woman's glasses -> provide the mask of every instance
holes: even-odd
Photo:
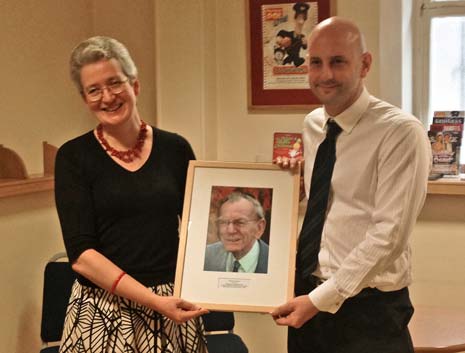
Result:
[[[115,80],[106,85],[100,86],[92,86],[84,91],[84,94],[87,99],[92,102],[96,102],[101,100],[103,96],[104,89],[107,89],[111,94],[116,95],[122,93],[125,89],[125,83],[128,82],[128,78],[124,80]]]

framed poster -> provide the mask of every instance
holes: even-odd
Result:
[[[248,0],[247,7],[248,33],[248,95],[249,109],[307,109],[319,103],[318,99],[313,95],[310,89],[308,79],[307,40],[310,33],[317,23],[335,14],[335,0],[313,0],[305,1],[273,0]]]
[[[267,312],[289,300],[293,295],[298,214],[300,170],[284,170],[275,165],[263,163],[246,163],[191,161],[189,166],[181,227],[174,295],[195,303],[210,310],[231,311]]]

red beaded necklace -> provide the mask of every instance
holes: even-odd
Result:
[[[117,150],[110,145],[103,135],[103,127],[100,123],[97,127],[97,136],[102,145],[104,146],[105,150],[109,152],[111,156],[113,156],[123,161],[123,162],[130,163],[140,156],[141,151],[146,139],[147,135],[147,127],[146,122],[142,121],[140,126],[140,130],[137,139],[136,143],[133,148],[125,151],[121,151]]]

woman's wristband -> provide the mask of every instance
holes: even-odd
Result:
[[[113,294],[114,294],[114,292],[118,284],[122,278],[126,273],[123,270],[118,276],[114,282],[111,288],[110,293]]]

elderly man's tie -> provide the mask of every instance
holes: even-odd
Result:
[[[325,220],[331,180],[332,175],[336,158],[336,139],[342,130],[335,121],[330,120],[327,124],[327,132],[325,140],[319,146],[316,156],[311,180],[310,195],[305,216],[299,238],[296,269],[303,279],[310,279],[312,272],[316,269],[318,262],[318,255],[320,248],[322,230]]]
[[[232,272],[238,272],[240,265],[239,261],[235,260],[234,259]]]

